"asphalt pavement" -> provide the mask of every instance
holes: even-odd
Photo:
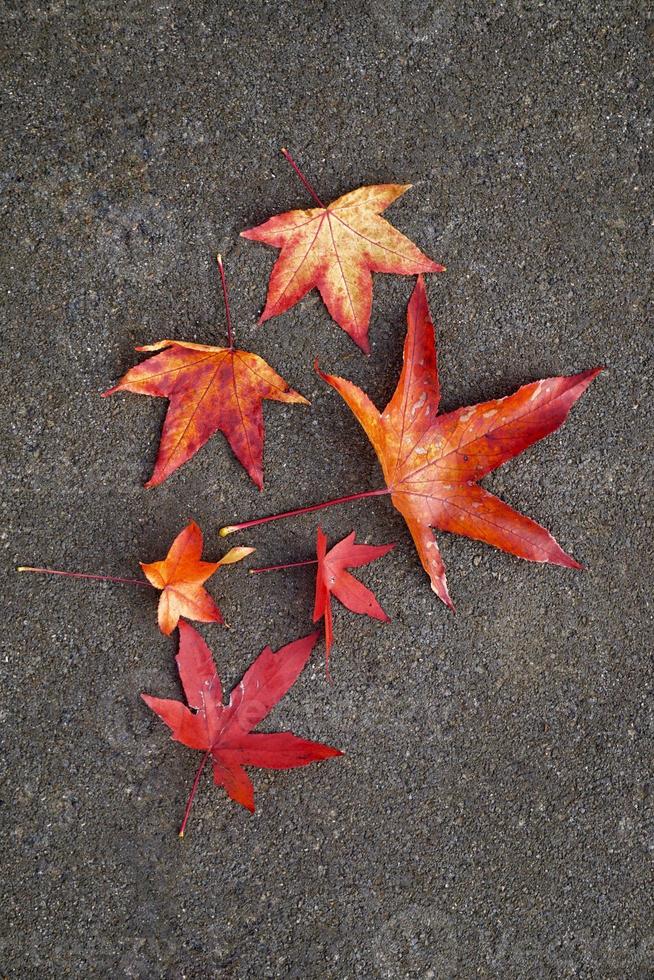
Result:
[[[0,973],[6,978],[366,978],[648,978],[654,976],[654,913],[651,890],[652,336],[649,322],[653,28],[640,2],[399,2],[249,3],[27,0],[3,5],[2,388],[2,935]],[[412,278],[375,275],[369,358],[334,324],[315,290],[284,315],[257,327],[275,251],[238,237],[241,230],[311,200],[278,151],[288,147],[324,200],[369,183],[413,183],[386,216],[448,272],[427,279],[440,359],[443,410],[501,396],[537,378],[606,365],[562,429],[487,478],[484,486],[547,527],[585,567],[581,572],[529,563],[467,539],[439,534],[456,616],[431,591],[401,517],[384,497],[324,511],[319,520],[332,542],[354,529],[368,543],[398,542],[392,554],[358,572],[393,619],[387,626],[336,608],[330,684],[322,646],[268,723],[343,748],[345,757],[287,772],[252,771],[258,811],[250,816],[204,776],[184,841],[176,833],[199,759],[174,741],[138,695],[179,696],[174,639],[157,632],[155,594],[134,587],[15,574],[19,564],[129,576],[159,557],[191,518],[203,528],[206,559],[217,560],[230,542],[254,546],[259,566],[312,557],[318,518],[313,514],[220,540],[220,526],[381,485],[375,454],[341,399],[314,374],[313,363],[354,380],[382,407],[397,383]],[[220,345],[226,331],[214,255],[225,257],[237,344],[262,356],[312,405],[266,405],[265,490],[259,494],[219,434],[159,488],[142,489],[154,463],[165,402],[127,394],[99,396],[141,357],[133,347],[168,337]],[[275,649],[311,630],[312,569],[250,577],[245,563],[219,571],[210,586],[231,628],[202,626],[227,691],[266,643]]]

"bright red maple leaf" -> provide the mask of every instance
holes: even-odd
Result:
[[[561,426],[572,406],[602,368],[593,369],[568,377],[554,377],[527,384],[511,395],[438,416],[439,387],[433,325],[430,318],[423,278],[419,277],[408,307],[408,329],[404,347],[404,364],[396,390],[382,414],[362,390],[347,380],[318,371],[325,381],[339,392],[366,432],[380,461],[392,503],[405,519],[424,567],[431,579],[432,588],[448,606],[453,607],[438,546],[431,529],[435,528],[483,541],[523,558],[577,568],[581,566],[561,549],[549,532],[476,484],[478,480]]]
[[[259,226],[242,232],[242,236],[282,249],[271,274],[266,306],[260,318],[261,323],[288,310],[314,287],[318,289],[332,317],[365,353],[369,351],[368,331],[372,302],[372,271],[405,275],[445,271],[445,267],[430,260],[407,238],[379,215],[412,185],[390,184],[366,186],[347,193],[328,205],[322,203],[287,151],[282,150],[319,206],[313,209],[292,211],[273,217]]]
[[[354,530],[327,552],[327,538],[319,526],[317,532],[317,566],[315,601],[313,616],[314,623],[324,617],[326,656],[327,664],[333,640],[333,631],[331,601],[332,594],[350,611],[369,616],[385,623],[391,620],[381,607],[372,591],[365,586],[346,570],[350,568],[359,567],[385,555],[394,547],[394,543],[380,546],[356,544]]]
[[[255,808],[253,785],[243,766],[255,766],[272,769],[294,768],[342,754],[340,750],[297,736],[289,731],[264,734],[252,732],[295,682],[305,665],[320,634],[316,632],[283,647],[275,653],[267,646],[248,669],[232,693],[228,705],[223,704],[222,686],[210,650],[197,631],[181,620],[179,626],[180,637],[179,652],[176,659],[187,705],[178,700],[162,699],[143,694],[142,699],[171,729],[173,739],[205,753],[197,773],[180,832],[183,836],[190,809],[204,766],[211,755],[215,783],[223,787],[231,798],[252,812]]]
[[[140,351],[162,351],[157,355],[130,369],[114,387],[103,393],[103,397],[122,391],[168,398],[169,402],[154,472],[144,486],[151,487],[161,483],[189,459],[219,430],[225,435],[235,455],[259,489],[263,488],[263,453],[264,431],[262,401],[266,399],[287,403],[310,404],[305,398],[293,389],[259,355],[234,348],[223,267],[219,256],[219,265],[225,291],[229,341],[229,347],[217,347],[169,339],[135,348]]]
[[[250,574],[288,569],[317,564],[313,620],[314,624],[324,617],[327,670],[333,639],[333,628],[331,600],[333,594],[348,610],[390,623],[390,619],[381,607],[372,592],[346,570],[362,566],[385,555],[395,547],[395,543],[379,546],[356,544],[354,530],[327,552],[327,537],[319,526],[317,532],[317,558],[308,560],[260,568],[250,569]]]
[[[233,548],[217,562],[201,562],[203,543],[202,532],[195,522],[191,522],[176,538],[171,546],[165,559],[146,564],[140,563],[143,572],[151,584],[157,589],[162,590],[158,608],[158,620],[161,631],[168,635],[175,629],[181,616],[201,622],[223,622],[222,616],[213,599],[203,587],[204,583],[219,567],[238,562],[255,550],[245,547]]]

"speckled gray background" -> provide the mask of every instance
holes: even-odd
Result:
[[[647,821],[652,740],[645,700],[651,683],[651,333],[646,332],[651,154],[647,83],[654,31],[637,2],[348,3],[8,2],[3,3],[3,398],[3,938],[0,972],[7,977],[265,978],[642,978],[654,976]],[[275,252],[236,237],[241,229],[309,199],[278,151],[287,144],[326,200],[367,182],[411,181],[415,187],[387,215],[449,271],[427,284],[438,335],[445,409],[507,393],[526,380],[607,365],[562,430],[486,480],[486,486],[547,526],[588,569],[580,573],[530,564],[460,538],[440,537],[458,615],[449,614],[429,589],[401,519],[385,498],[324,512],[322,525],[335,538],[354,528],[368,542],[399,541],[393,555],[361,571],[394,620],[388,627],[338,610],[331,687],[318,654],[270,722],[342,746],[347,757],[290,773],[254,773],[258,811],[250,817],[205,780],[184,842],[175,833],[197,762],[138,701],[140,690],[175,696],[174,642],[156,632],[154,596],[138,589],[14,575],[17,563],[135,575],[139,560],[157,559],[192,516],[205,530],[209,559],[223,553],[216,531],[225,523],[380,484],[380,471],[366,439],[337,395],[316,378],[311,362],[354,379],[383,405],[398,377],[410,278],[376,276],[369,359],[333,324],[315,292],[284,316],[256,327]],[[162,400],[98,394],[138,359],[132,346],[168,336],[220,344],[225,328],[213,254],[225,254],[238,342],[262,355],[314,403],[311,408],[268,405],[265,492],[258,494],[219,436],[157,490],[145,491],[165,408]],[[216,576],[214,590],[233,629],[204,628],[228,688],[267,641],[275,647],[309,630],[311,571],[251,579],[238,566]],[[241,535],[263,563],[308,557],[317,521],[309,517]]]

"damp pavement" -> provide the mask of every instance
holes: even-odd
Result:
[[[637,2],[266,3],[26,2],[3,8],[2,288],[3,292],[2,533],[3,847],[1,975],[11,978],[81,977],[178,978],[646,978],[654,968],[648,815],[651,819],[651,618],[652,338],[646,319],[651,163],[648,74],[654,31]],[[156,595],[137,588],[15,574],[24,564],[134,576],[139,562],[156,560],[191,517],[205,530],[205,557],[216,560],[230,541],[255,546],[257,565],[310,558],[315,544],[315,514],[219,540],[221,525],[381,485],[374,453],[341,399],[314,374],[313,361],[362,385],[381,407],[397,383],[411,278],[376,275],[368,359],[334,323],[314,291],[288,313],[257,327],[275,251],[237,237],[241,230],[310,199],[278,150],[287,145],[325,200],[364,184],[396,181],[414,184],[387,217],[449,271],[428,279],[445,410],[501,395],[540,377],[607,366],[558,432],[486,479],[485,486],[546,526],[585,567],[583,573],[528,563],[469,540],[439,534],[456,616],[433,596],[401,519],[384,497],[325,511],[319,520],[333,542],[351,530],[368,543],[398,542],[393,554],[359,571],[393,619],[389,626],[337,609],[330,685],[321,648],[268,723],[341,747],[345,757],[291,772],[253,771],[258,812],[250,816],[204,778],[183,842],[176,834],[197,763],[138,698],[141,691],[178,697],[174,642],[155,628]],[[133,347],[168,337],[220,345],[226,334],[214,253],[225,256],[237,342],[267,359],[312,405],[266,407],[265,491],[258,493],[219,435],[161,487],[145,491],[166,406],[161,399],[99,395],[139,358]],[[220,570],[210,586],[232,628],[203,627],[227,690],[266,643],[276,648],[310,630],[311,569],[250,578],[241,565]]]

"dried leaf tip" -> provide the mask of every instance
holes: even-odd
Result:
[[[255,552],[256,548],[239,546],[231,548],[217,563],[220,566],[232,564],[239,562],[248,556]]]

